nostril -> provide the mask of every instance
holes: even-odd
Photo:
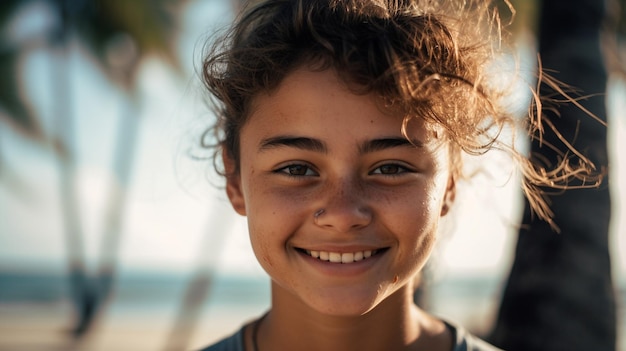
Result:
[[[372,213],[368,210],[357,208],[335,207],[329,207],[324,209],[324,210],[320,215],[314,216],[314,223],[317,225],[322,227],[333,228],[338,231],[348,231],[360,228],[368,225],[372,220]]]

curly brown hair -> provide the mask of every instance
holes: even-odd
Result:
[[[488,66],[502,51],[502,27],[497,6],[486,0],[445,1],[423,0],[269,0],[253,2],[236,21],[230,32],[210,47],[203,60],[202,79],[210,94],[217,120],[213,127],[203,135],[203,146],[214,150],[214,162],[222,153],[239,164],[239,133],[250,114],[252,100],[261,93],[274,90],[290,72],[305,65],[318,70],[334,69],[355,94],[376,94],[384,104],[383,108],[399,111],[403,122],[403,132],[412,119],[418,118],[443,128],[451,150],[451,171],[454,178],[463,177],[462,153],[481,154],[493,149],[505,150],[517,160],[523,176],[522,188],[538,216],[552,223],[550,210],[545,198],[544,187],[566,188],[573,178],[597,181],[600,177],[593,173],[593,164],[573,149],[563,153],[562,162],[552,168],[532,162],[509,143],[501,141],[500,136],[504,128],[526,129],[531,137],[540,137],[546,122],[541,113],[542,99],[529,87],[535,97],[523,126],[510,112],[502,101],[510,92],[494,83],[494,74]],[[557,84],[543,76],[541,80],[559,90]],[[577,156],[575,162],[569,162],[571,153]]]

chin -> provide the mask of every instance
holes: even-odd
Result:
[[[376,308],[386,297],[378,294],[367,293],[343,292],[330,292],[332,293],[321,294],[310,300],[305,302],[309,307],[321,314],[337,317],[358,317],[366,314]]]
[[[314,306],[310,306],[313,308],[319,313],[327,316],[349,318],[363,316],[372,310],[378,305],[374,304],[368,305],[363,305],[341,304],[334,306],[326,305],[317,308]]]

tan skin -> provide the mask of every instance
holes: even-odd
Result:
[[[259,351],[280,350],[451,350],[451,336],[444,323],[420,310],[412,303],[413,279],[429,257],[436,239],[438,220],[446,213],[454,193],[454,184],[450,176],[448,151],[444,141],[421,122],[410,123],[411,144],[401,133],[402,116],[383,111],[374,96],[352,94],[332,70],[317,72],[302,67],[286,77],[276,91],[258,96],[253,102],[252,113],[240,133],[240,155],[239,172],[227,178],[227,193],[234,208],[239,214],[247,216],[251,242],[257,259],[272,279],[272,309],[259,326],[258,341]],[[253,350],[251,327],[245,332],[246,350]],[[236,168],[233,160],[225,158],[226,171],[232,171]]]

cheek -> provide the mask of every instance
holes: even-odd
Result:
[[[421,265],[429,256],[436,241],[440,210],[441,198],[436,187],[428,187],[427,191],[415,193],[398,197],[390,203],[395,204],[390,212],[393,217],[388,218],[388,223],[395,227],[393,231],[398,235],[398,239],[401,243],[401,250],[399,260],[413,262],[421,267]]]
[[[266,270],[274,266],[275,260],[280,257],[277,253],[285,250],[287,241],[306,220],[306,214],[310,211],[305,207],[307,202],[306,196],[281,189],[276,189],[268,187],[250,185],[246,200],[248,209],[247,219],[251,244],[257,259]]]
[[[309,209],[310,196],[305,191],[279,187],[270,187],[261,185],[260,187],[251,187],[247,201],[250,205],[249,222],[257,223],[265,228],[274,228],[274,231],[280,232],[284,232],[287,227],[292,226],[303,219]]]
[[[254,227],[249,221],[249,232],[251,245],[253,249],[255,255],[257,259],[261,266],[267,269],[272,267],[273,263],[271,258],[272,256],[269,249],[269,243],[265,239],[271,235],[271,233],[265,233],[260,229]]]
[[[422,228],[427,227],[438,221],[439,207],[442,200],[442,196],[434,186],[420,186],[418,192],[414,189],[402,189],[391,194],[380,194],[374,197],[380,205],[384,206],[383,210],[390,215],[395,217],[396,222],[405,226],[413,227],[416,232]]]

